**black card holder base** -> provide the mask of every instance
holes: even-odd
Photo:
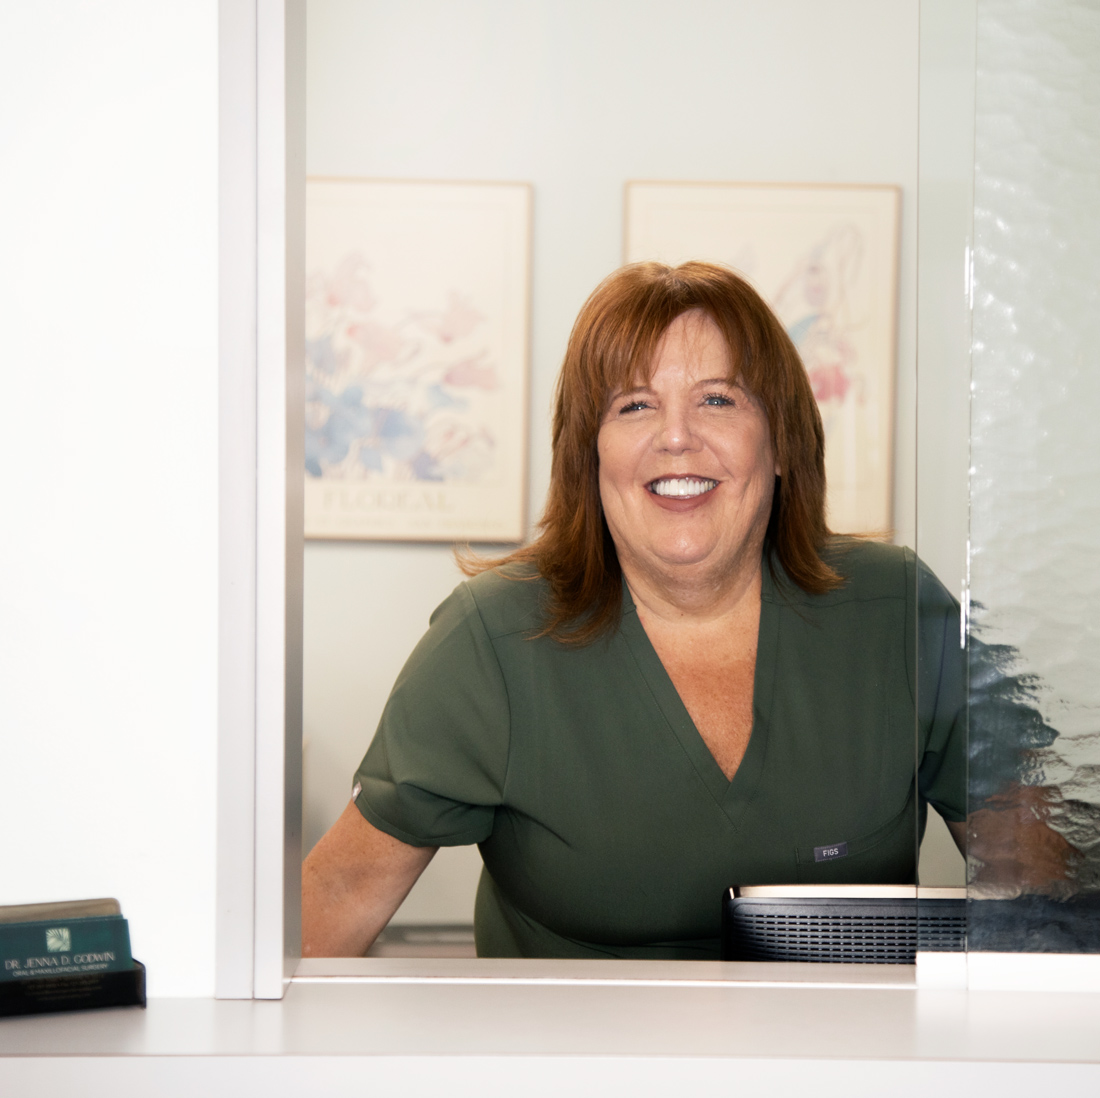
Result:
[[[30,978],[0,982],[0,1016],[9,1016],[57,1012],[120,1006],[135,1006],[146,1007],[146,973],[144,965],[135,960],[131,969],[119,971],[67,976]]]

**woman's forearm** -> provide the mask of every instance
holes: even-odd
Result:
[[[354,804],[350,804],[305,860],[302,869],[302,955],[306,957],[362,956],[388,922],[438,848],[410,846],[382,832],[365,820]]]

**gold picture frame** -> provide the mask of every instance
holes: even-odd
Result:
[[[525,526],[531,189],[529,184],[312,178],[307,181],[306,250],[306,421],[305,534],[306,538],[494,542],[520,542]]]

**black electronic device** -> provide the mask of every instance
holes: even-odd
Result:
[[[732,886],[723,897],[722,928],[722,959],[740,961],[778,961],[913,964],[918,951],[950,952],[965,950],[966,918],[966,888],[939,888],[885,885]]]

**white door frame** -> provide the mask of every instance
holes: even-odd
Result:
[[[281,998],[300,953],[302,595],[304,163],[305,0],[219,0],[219,388],[219,598],[220,602],[216,995],[221,998]]]

